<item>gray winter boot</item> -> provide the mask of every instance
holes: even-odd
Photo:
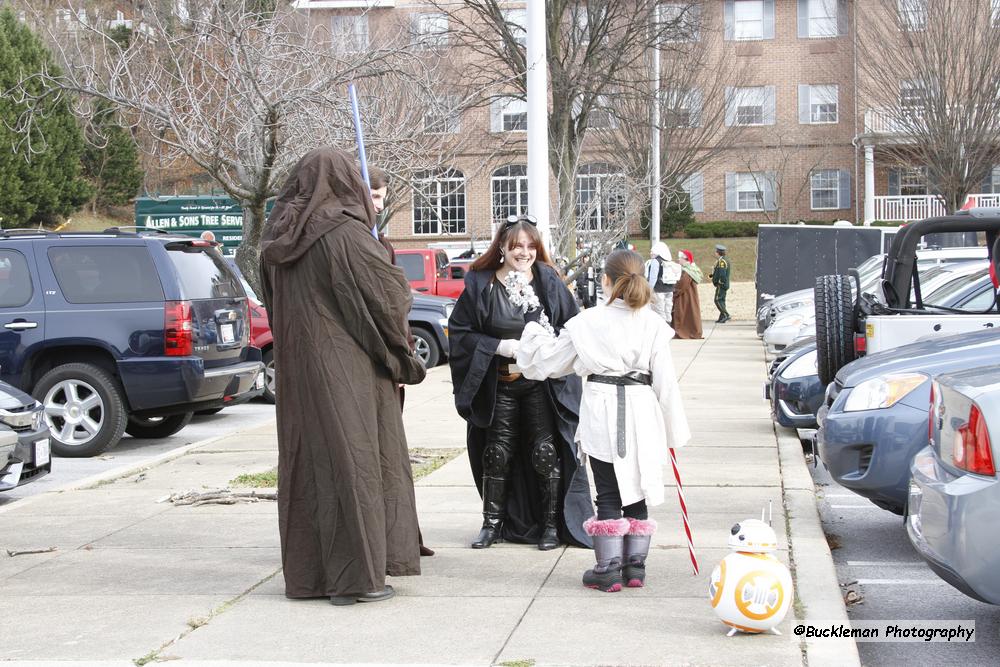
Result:
[[[626,586],[635,588],[644,586],[645,576],[645,562],[650,548],[651,538],[658,527],[654,519],[643,520],[628,518],[629,530],[624,539],[624,563],[622,576]]]
[[[622,572],[624,540],[629,528],[629,522],[625,519],[598,520],[595,516],[584,522],[583,526],[586,533],[593,537],[595,556],[597,562],[594,568],[586,571],[583,576],[583,583],[586,587],[608,592],[619,592],[623,586]]]

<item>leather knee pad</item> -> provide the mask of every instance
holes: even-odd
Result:
[[[559,470],[559,458],[557,450],[553,442],[545,440],[536,444],[532,452],[531,459],[534,470],[540,475],[547,477]]]
[[[484,449],[483,456],[483,472],[485,476],[500,477],[504,477],[509,467],[510,457],[510,453],[504,448],[495,444],[491,444]]]

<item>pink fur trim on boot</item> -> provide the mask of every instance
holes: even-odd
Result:
[[[629,529],[627,534],[637,536],[651,536],[657,531],[657,522],[652,519],[642,520],[631,518],[627,518],[629,525]]]
[[[584,522],[583,527],[588,536],[611,536],[615,537],[627,535],[630,525],[628,520],[624,518],[620,519],[598,520],[596,516],[588,519]]]

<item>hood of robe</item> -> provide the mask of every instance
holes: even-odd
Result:
[[[364,225],[369,230],[375,225],[375,213],[369,190],[351,156],[346,152],[330,147],[323,147],[308,152],[297,163],[279,194],[262,234],[261,255],[264,261],[273,265],[295,263],[321,237],[344,224]]]

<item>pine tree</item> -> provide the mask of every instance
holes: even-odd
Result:
[[[90,187],[80,176],[80,160],[83,149],[82,132],[65,100],[51,99],[46,102],[45,113],[37,115],[29,137],[11,131],[24,109],[12,95],[0,95],[0,219],[0,224],[6,227],[31,226],[54,223],[59,217],[68,215],[90,198]],[[51,71],[56,70],[51,56],[36,36],[20,22],[9,8],[0,11],[0,90],[12,90],[20,80],[46,67]],[[41,90],[41,86],[32,84],[28,89]]]
[[[94,209],[126,204],[135,197],[143,181],[143,173],[140,169],[135,142],[131,134],[119,124],[113,114],[102,108],[97,111],[91,121],[93,134],[82,155],[83,174],[93,188],[93,198],[91,204]]]

